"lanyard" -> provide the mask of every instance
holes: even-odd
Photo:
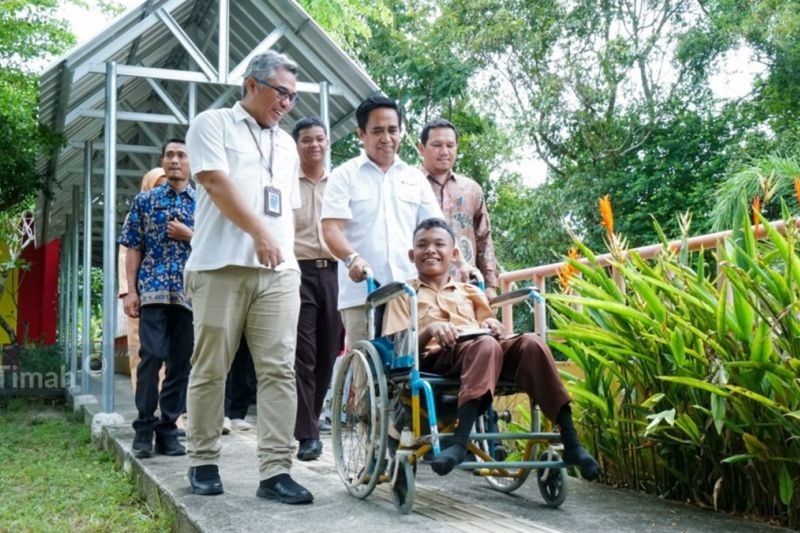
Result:
[[[272,166],[273,168],[274,139],[274,129],[270,127],[270,148],[268,165],[267,166],[269,174],[269,185],[272,186],[273,175]],[[257,147],[262,165],[267,163],[266,158],[263,153],[260,143],[253,132],[249,122],[246,122],[248,131]]]

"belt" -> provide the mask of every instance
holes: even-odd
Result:
[[[310,259],[308,260],[299,260],[298,263],[302,265],[313,266],[319,269],[323,269],[332,267],[336,267],[337,261],[332,259]]]

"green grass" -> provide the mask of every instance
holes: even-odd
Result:
[[[109,454],[92,446],[89,428],[74,415],[65,411],[62,405],[33,400],[13,400],[0,404],[0,513],[0,531],[166,531],[172,528],[172,518],[159,510],[153,510],[139,498],[131,481],[117,466]]]

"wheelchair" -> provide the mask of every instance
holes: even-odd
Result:
[[[343,357],[335,377],[332,392],[332,434],[334,459],[339,476],[352,496],[361,499],[368,497],[379,483],[388,483],[395,507],[403,514],[409,514],[415,501],[415,477],[417,466],[427,454],[435,456],[441,452],[443,440],[451,436],[456,422],[458,379],[420,372],[416,294],[408,284],[396,282],[377,288],[372,277],[367,276],[368,296],[366,302],[370,340],[355,343]],[[567,496],[567,471],[559,455],[560,435],[554,432],[543,432],[539,408],[511,382],[499,382],[492,403],[477,420],[470,434],[468,451],[473,457],[455,467],[484,478],[493,489],[510,494],[523,485],[531,472],[535,470],[540,493],[547,506],[559,507]],[[390,337],[376,336],[376,312],[392,299],[408,294],[410,321],[409,328]],[[527,299],[542,299],[539,293],[531,289],[522,289],[493,298],[492,306],[508,305]]]

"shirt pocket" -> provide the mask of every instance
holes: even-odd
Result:
[[[379,194],[379,191],[372,189],[366,185],[361,185],[355,187],[351,192],[351,202],[364,202],[372,200]]]
[[[313,221],[312,214],[312,207],[310,202],[314,201],[312,197],[310,200],[303,198],[303,203],[301,207],[293,210],[296,230],[307,228]]]
[[[420,204],[421,200],[421,193],[418,186],[415,184],[411,184],[401,183],[397,191],[397,198],[401,201],[416,206]]]
[[[253,140],[248,144],[242,141],[246,139],[225,139],[225,148],[229,159],[230,177],[235,181],[244,181],[258,178],[262,163],[260,154]]]
[[[458,315],[465,319],[472,320],[476,320],[476,317],[472,301],[468,299],[469,300],[458,302],[456,307]]]

